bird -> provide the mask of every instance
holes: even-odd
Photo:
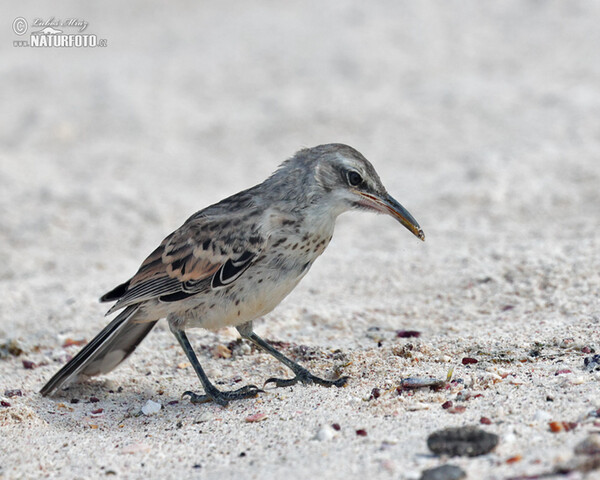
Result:
[[[411,214],[389,194],[371,163],[357,150],[345,144],[333,143],[302,149],[286,160],[263,182],[229,197],[194,214],[179,228],[169,235],[143,262],[135,275],[101,297],[100,302],[115,302],[106,315],[121,311],[117,316],[50,379],[39,392],[44,396],[51,395],[75,381],[110,372],[130,355],[160,319],[166,318],[170,329],[182,348],[201,383],[204,393],[184,392],[193,404],[212,402],[224,406],[234,400],[256,397],[263,390],[252,384],[232,391],[220,390],[211,382],[201,365],[186,334],[186,330],[192,328],[216,329],[235,326],[240,336],[273,356],[293,372],[293,378],[269,378],[263,386],[287,387],[299,383],[341,387],[347,384],[348,376],[330,380],[316,376],[280,352],[253,331],[253,321],[272,311],[296,286],[329,244],[338,215],[351,210],[365,210],[390,215],[422,241],[426,240],[423,231]]]

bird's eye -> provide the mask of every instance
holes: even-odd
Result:
[[[349,171],[347,174],[347,178],[349,185],[353,186],[357,186],[361,184],[363,181],[363,179],[360,174],[355,171]]]

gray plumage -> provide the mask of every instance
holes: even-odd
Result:
[[[330,144],[302,150],[286,161],[264,182],[225,199],[194,214],[147,258],[133,277],[102,297],[101,302],[117,301],[107,313],[125,309],[45,385],[40,393],[46,395],[76,379],[109,372],[130,354],[160,318],[167,318],[170,327],[190,359],[205,389],[204,396],[186,392],[195,403],[213,400],[225,406],[229,400],[254,396],[261,390],[251,385],[233,392],[220,392],[207,379],[184,333],[184,329],[198,327],[213,329],[236,325],[241,334],[281,360],[297,374],[292,380],[268,379],[280,387],[299,381],[341,386],[346,380],[330,381],[316,377],[275,350],[252,331],[252,321],[268,313],[290,293],[330,242],[337,216],[350,209],[366,209],[392,215],[423,241],[423,232],[412,216],[388,194],[372,165],[356,149],[340,144]]]

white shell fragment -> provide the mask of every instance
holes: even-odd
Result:
[[[156,414],[160,411],[162,407],[161,403],[158,403],[151,400],[148,400],[144,406],[142,408],[142,413],[147,416]]]
[[[325,425],[320,428],[316,434],[314,438],[319,441],[328,441],[332,439],[336,436],[336,433],[334,429],[328,425]]]

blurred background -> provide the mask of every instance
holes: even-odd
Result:
[[[78,327],[90,335],[102,324],[96,298],[134,273],[142,260],[168,234],[198,209],[263,180],[280,162],[302,147],[333,142],[350,143],[374,163],[388,189],[420,222],[429,238],[423,246],[391,220],[367,215],[343,215],[330,248],[299,289],[316,297],[310,311],[359,312],[353,321],[369,325],[362,308],[383,301],[383,317],[400,314],[419,325],[465,315],[481,320],[489,302],[510,303],[521,313],[535,308],[527,298],[527,285],[542,293],[541,301],[576,312],[574,302],[595,302],[586,312],[597,313],[600,201],[600,3],[583,1],[423,2],[395,1],[277,2],[268,0],[259,2],[112,2],[99,4],[14,2],[0,6],[0,247],[0,336],[44,336]],[[36,20],[75,18],[89,23],[85,32],[106,40],[106,48],[28,48],[12,46],[14,41],[28,39]],[[454,297],[473,281],[508,277],[522,287],[485,281],[470,303]],[[12,29],[16,17],[27,19],[28,31],[20,37]],[[286,303],[280,314],[296,318],[302,306]],[[451,310],[441,315],[436,299]]]

